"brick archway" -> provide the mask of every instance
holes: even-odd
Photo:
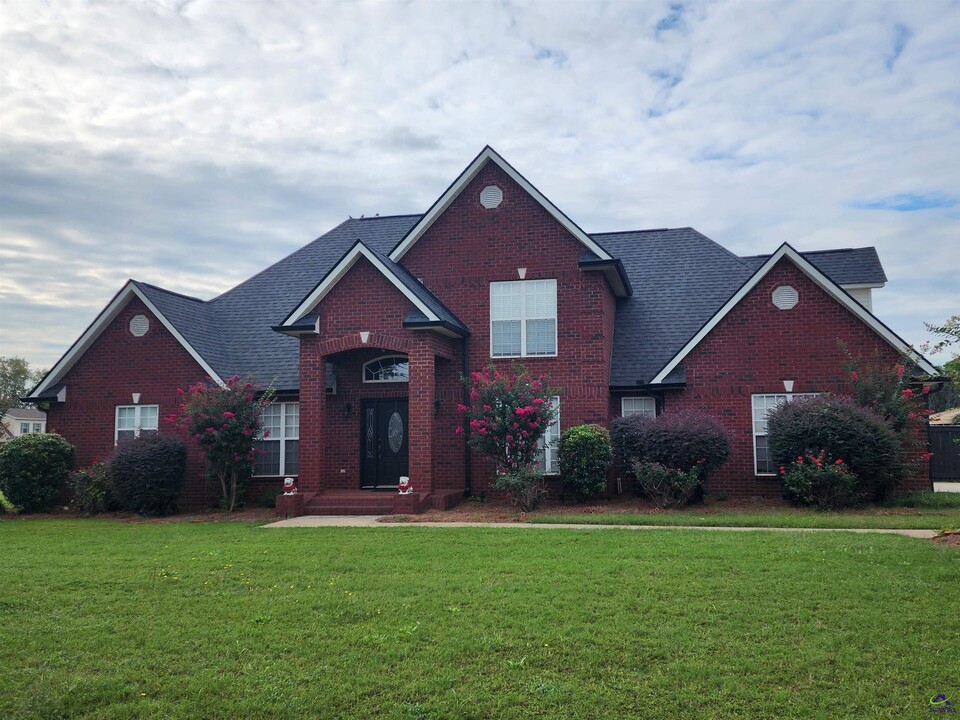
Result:
[[[380,349],[399,352],[409,355],[413,350],[415,344],[412,340],[392,335],[381,333],[369,333],[364,341],[362,333],[354,332],[342,336],[322,341],[316,347],[315,353],[325,356],[351,350],[364,349]]]

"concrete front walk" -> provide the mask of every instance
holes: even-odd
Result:
[[[913,529],[859,529],[735,527],[630,525],[541,523],[445,522],[378,522],[382,516],[302,516],[276,522],[263,526],[269,528],[300,527],[420,527],[443,528],[500,528],[523,529],[562,529],[585,530],[619,529],[624,530],[693,530],[738,531],[805,532],[845,532],[894,534],[923,539],[931,539],[939,535],[935,530]]]

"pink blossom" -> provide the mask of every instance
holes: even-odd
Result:
[[[513,436],[508,434],[508,435],[505,436],[505,440],[508,444],[513,442],[514,439]]]
[[[461,426],[457,426],[455,430],[456,434],[460,435],[464,433],[464,428]]]
[[[215,428],[211,427],[207,427],[206,429],[206,433],[211,434],[215,432]]]
[[[265,430],[263,433],[263,437],[265,438],[270,436],[270,432],[269,430]]]
[[[921,458],[925,461],[929,461],[933,456],[933,452],[925,452],[921,454]]]
[[[922,390],[921,395],[925,395],[929,394],[930,390],[930,386],[925,385]]]
[[[904,374],[905,370],[905,366],[901,364],[896,364],[895,368],[897,375],[898,378],[902,378]]]
[[[913,395],[913,391],[909,388],[906,388],[902,390],[902,394],[904,398],[909,398]]]
[[[851,374],[851,378],[853,382],[858,382],[859,378],[858,374],[856,371],[852,371]]]
[[[461,413],[463,413],[467,411],[467,407],[466,406],[462,404],[458,404],[457,407],[457,411]]]
[[[235,417],[234,413],[230,411],[225,411],[222,416],[223,418],[230,419]]]
[[[490,405],[484,404],[483,407],[484,412],[490,412],[492,411],[492,407]]]
[[[478,433],[481,435],[485,435],[488,433],[487,432],[486,428],[482,427],[480,429],[479,427]]]
[[[249,402],[253,401],[254,397],[255,396],[251,393],[247,393],[245,396],[245,400]]]
[[[181,388],[177,388],[176,393],[177,391],[177,394],[182,396],[184,394],[184,390]]]

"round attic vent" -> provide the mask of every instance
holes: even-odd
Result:
[[[799,298],[797,290],[790,286],[779,286],[772,292],[772,301],[775,306],[782,310],[787,310],[791,309],[797,305]]]
[[[499,206],[503,199],[503,193],[501,189],[494,185],[488,185],[481,190],[480,195],[480,202],[482,206],[488,209],[493,209]]]
[[[142,337],[149,331],[149,320],[145,315],[139,314],[130,319],[129,328],[132,335],[136,337]]]

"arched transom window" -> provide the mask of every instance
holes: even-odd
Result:
[[[407,356],[397,355],[379,357],[368,362],[363,365],[363,383],[394,382],[409,382],[409,364]]]

